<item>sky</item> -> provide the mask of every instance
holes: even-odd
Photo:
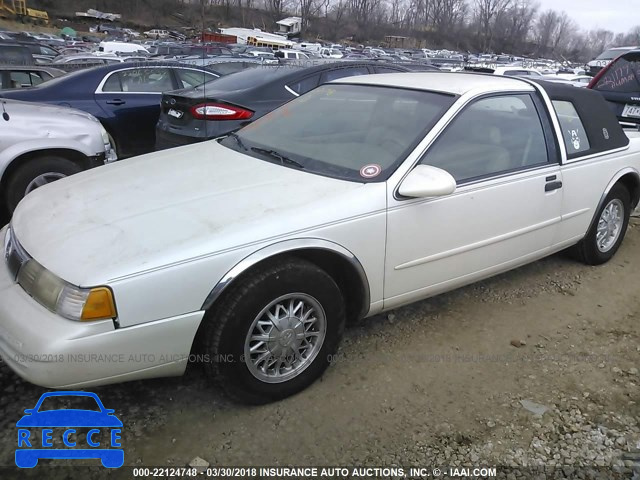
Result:
[[[539,0],[542,11],[551,8],[560,11],[564,10],[571,16],[582,29],[588,30],[598,28],[602,28],[610,30],[616,33],[626,33],[633,27],[640,24],[640,0]]]

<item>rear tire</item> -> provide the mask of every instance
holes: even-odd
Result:
[[[7,211],[11,215],[19,203],[26,194],[38,187],[64,177],[72,175],[83,170],[81,167],[72,161],[61,157],[45,155],[33,158],[27,161],[22,165],[18,166],[7,181],[4,199]]]
[[[618,183],[612,188],[595,216],[595,221],[581,242],[574,247],[573,252],[580,261],[589,265],[598,265],[608,262],[618,250],[624,238],[627,228],[631,211],[631,200],[629,190],[623,185]]]
[[[229,396],[243,403],[261,404],[285,398],[304,389],[316,380],[329,365],[331,357],[337,350],[345,325],[345,314],[343,297],[333,278],[315,265],[303,260],[292,259],[265,265],[231,287],[231,291],[205,317],[201,338],[205,354],[209,356],[205,366],[206,374],[215,380]]]

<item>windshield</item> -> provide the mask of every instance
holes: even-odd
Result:
[[[236,136],[229,136],[220,141],[223,145],[255,157],[326,176],[361,182],[384,181],[416,146],[455,100],[454,96],[430,92],[387,87],[340,84],[326,84],[292,101],[240,130]]]

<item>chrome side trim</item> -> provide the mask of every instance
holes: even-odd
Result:
[[[560,223],[561,218],[557,217],[519,230],[480,241],[475,243],[425,257],[413,260],[396,266],[394,270],[401,270],[417,266],[439,260],[487,246],[518,237],[534,231],[539,230]]]
[[[567,159],[565,163],[566,165],[570,165],[579,162],[595,159],[605,156],[613,154],[622,152],[630,149],[630,144],[626,145],[628,146],[621,147],[614,149],[596,153],[584,156],[571,159]]]
[[[279,254],[311,249],[330,251],[339,255],[348,261],[355,269],[363,286],[364,292],[360,317],[366,316],[370,308],[370,287],[367,276],[361,263],[352,252],[338,244],[326,240],[315,238],[303,238],[283,241],[265,247],[247,256],[227,272],[211,291],[203,303],[201,310],[208,310],[226,289],[230,286],[237,277],[255,265],[264,260]]]

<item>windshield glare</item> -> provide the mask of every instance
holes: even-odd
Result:
[[[431,92],[388,87],[342,84],[326,84],[292,101],[249,125],[238,132],[239,142],[229,136],[220,142],[226,146],[268,161],[276,161],[273,155],[267,156],[254,150],[271,150],[299,164],[290,168],[300,168],[318,174],[360,182],[384,181],[416,146],[455,100],[454,96]],[[282,161],[283,165],[291,166],[291,162]]]

